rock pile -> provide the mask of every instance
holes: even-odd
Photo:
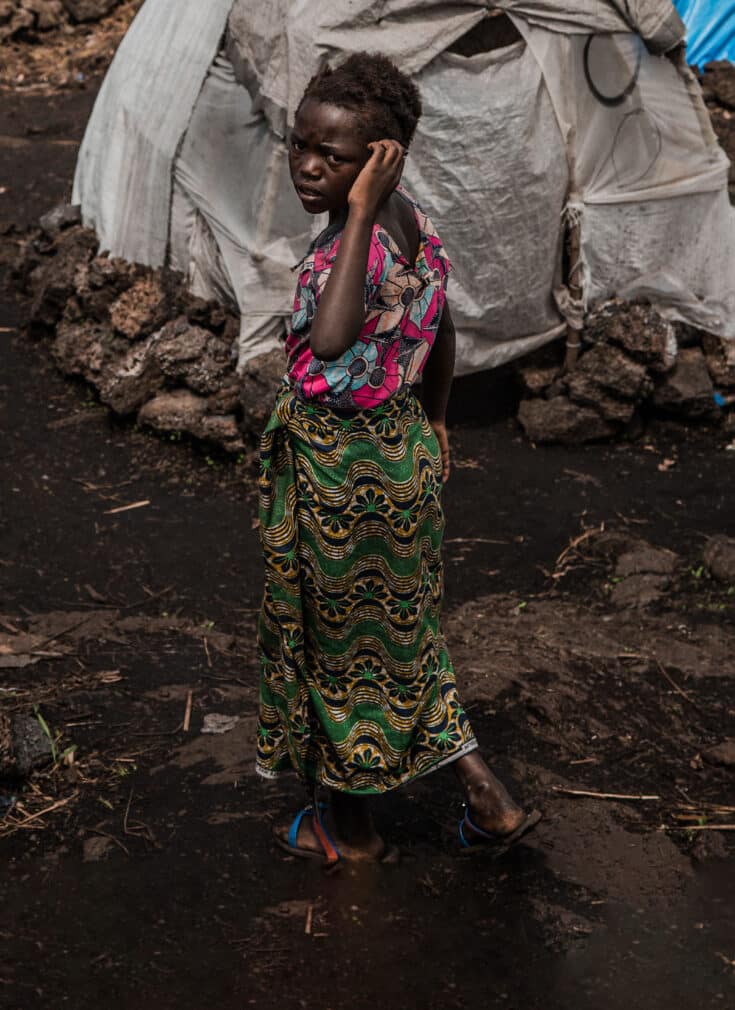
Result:
[[[688,560],[667,549],[652,544],[623,530],[607,530],[590,538],[587,549],[592,557],[603,564],[607,577],[605,588],[610,602],[615,608],[625,610],[633,609],[642,610],[658,602],[670,592],[680,590],[682,582],[694,573],[697,579],[704,577],[704,582],[714,594],[720,593],[720,599],[735,586],[735,539],[720,534],[710,537],[705,544],[703,552]]]
[[[199,299],[187,292],[180,277],[99,254],[95,233],[80,226],[78,213],[69,207],[56,209],[42,220],[43,233],[27,243],[16,270],[17,279],[32,299],[29,330],[33,337],[50,339],[52,357],[62,373],[84,377],[97,391],[101,400],[120,416],[135,416],[139,422],[160,432],[185,433],[232,453],[242,452],[260,433],[272,408],[275,389],[284,371],[281,351],[252,360],[243,375],[237,375],[233,350],[239,330],[239,318],[218,304]]]
[[[55,208],[41,220],[41,231],[26,243],[15,274],[32,300],[29,329],[32,336],[50,340],[51,355],[62,373],[84,377],[118,416],[134,416],[139,423],[163,433],[187,434],[233,454],[252,446],[266,423],[285,364],[281,350],[257,357],[238,375],[233,352],[239,328],[238,317],[218,304],[198,299],[187,292],[180,277],[99,254],[95,233],[80,226],[78,210],[67,206]],[[643,411],[696,420],[719,418],[722,405],[735,400],[735,343],[668,322],[649,306],[612,301],[598,308],[588,318],[583,335],[583,351],[574,368],[565,373],[554,357],[560,349],[553,346],[518,364],[525,395],[517,415],[529,438],[539,443],[575,443],[609,438],[638,429]]]
[[[0,0],[0,42],[13,38],[56,29],[65,24],[98,21],[106,15],[119,4],[121,0]]]
[[[531,441],[573,443],[606,439],[637,428],[642,410],[687,420],[717,420],[723,407],[735,394],[735,345],[720,338],[666,321],[650,306],[613,300],[597,308],[588,318],[582,336],[583,350],[575,366],[564,374],[560,363],[520,363],[519,372],[526,398],[521,403],[517,416]]]

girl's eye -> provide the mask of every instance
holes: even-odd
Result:
[[[300,151],[304,150],[304,145],[302,141],[297,138],[293,137],[291,139],[291,146],[293,150]]]
[[[327,160],[330,165],[338,165],[344,162],[345,159],[340,156],[333,153],[327,155]]]

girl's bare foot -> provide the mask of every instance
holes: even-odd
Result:
[[[492,773],[478,751],[474,751],[455,762],[454,767],[465,792],[472,822],[484,831],[500,836],[511,835],[524,821],[524,812],[513,800],[505,787]],[[472,835],[472,829],[469,825],[466,830]]]

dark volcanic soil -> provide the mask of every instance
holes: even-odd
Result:
[[[425,1008],[488,1007],[543,1010],[685,1010],[735,1006],[735,866],[729,832],[710,829],[734,822],[732,771],[707,763],[706,750],[735,732],[734,588],[709,581],[700,557],[712,533],[734,533],[735,456],[712,430],[657,427],[635,444],[534,450],[508,417],[512,407],[502,373],[458,382],[453,426],[454,472],[446,493],[447,633],[465,698],[488,759],[525,800],[546,813],[536,834],[502,861],[460,856],[455,839],[461,801],[451,773],[442,771],[376,805],[380,827],[405,853],[399,868],[332,874],[276,854],[269,827],[291,817],[303,796],[294,781],[265,785],[252,774],[252,733],[257,694],[254,631],[261,579],[250,462],[235,465],[111,422],[85,388],[60,379],[43,350],[18,334],[27,308],[6,298],[0,310],[2,511],[0,518],[0,665],[10,654],[37,660],[24,668],[0,667],[0,702],[7,713],[37,704],[57,741],[58,767],[0,788],[0,797],[18,803],[0,822],[4,874],[0,875],[0,1006],[21,1010],[60,1004],[82,1009],[279,1007],[370,1010],[381,1003]],[[41,101],[4,93],[0,112],[1,218],[22,230],[69,187],[75,145],[88,112],[92,93],[70,92]],[[625,608],[605,535],[609,530],[677,552],[675,571],[658,600],[646,609]],[[205,715],[238,715],[236,728],[221,736],[201,734]],[[622,800],[572,796],[565,789],[657,797]],[[188,733],[181,728],[190,691],[193,706]]]

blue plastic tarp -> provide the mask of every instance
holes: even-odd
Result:
[[[687,58],[689,63],[701,66],[711,61],[725,59],[735,62],[735,0],[675,0],[675,5],[687,28]]]

